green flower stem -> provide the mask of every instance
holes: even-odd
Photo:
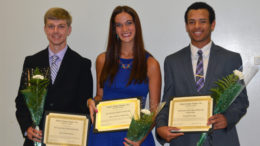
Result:
[[[200,137],[199,141],[198,141],[196,146],[202,146],[202,145],[206,139],[207,137],[207,133],[202,133]]]
[[[42,143],[40,142],[36,142],[35,140],[34,145],[35,146],[42,146]],[[40,130],[39,126],[36,126],[35,128],[36,130]]]

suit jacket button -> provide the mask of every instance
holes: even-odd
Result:
[[[52,103],[48,104],[51,106],[49,107],[53,107],[54,104]]]

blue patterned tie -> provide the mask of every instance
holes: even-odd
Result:
[[[51,73],[52,83],[53,85],[58,71],[57,59],[58,61],[59,57],[55,55],[53,55],[51,59],[52,59],[51,62]]]
[[[202,54],[204,53],[200,50],[197,52],[199,56],[197,63],[196,72],[196,76],[195,74],[196,78],[196,82],[197,92],[198,92],[203,88],[204,84],[204,78],[203,74],[204,76],[203,69],[203,59]]]

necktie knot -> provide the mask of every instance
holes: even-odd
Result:
[[[201,57],[203,53],[202,50],[200,50],[196,53],[200,56],[198,57]]]
[[[56,63],[59,58],[57,55],[53,55],[52,58],[52,65],[55,64],[56,64]]]

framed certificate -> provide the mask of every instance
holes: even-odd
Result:
[[[212,116],[213,106],[213,99],[209,96],[194,96],[192,97],[177,97],[170,101],[169,116],[168,125],[172,127],[176,127],[180,129],[179,131],[172,131],[175,132],[189,132],[204,131],[208,131],[211,127],[211,125],[207,126],[208,118]]]
[[[128,129],[130,124],[133,117],[133,116],[137,117],[140,116],[140,98],[136,97],[132,98],[130,98],[113,100],[103,101],[99,102],[96,106],[98,110],[95,117],[94,130],[95,133],[100,132],[104,132],[115,131],[124,130]]]
[[[84,115],[63,114],[59,113],[50,113],[45,116],[44,138],[44,143],[48,146],[58,146],[62,145],[71,146],[86,146],[89,122],[88,118]]]

